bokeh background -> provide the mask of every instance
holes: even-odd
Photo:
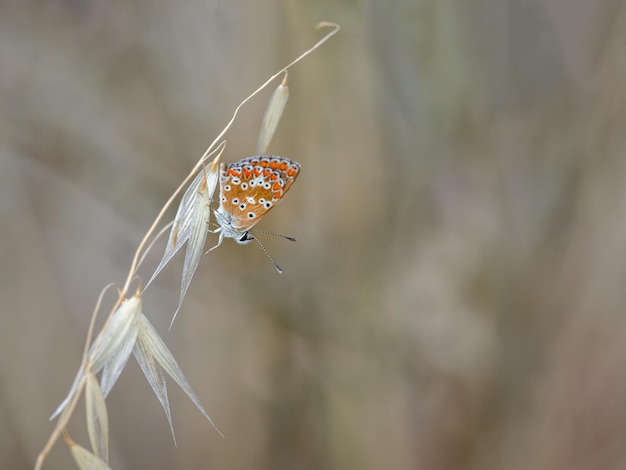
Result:
[[[284,202],[259,227],[299,238],[295,244],[268,235],[261,239],[286,272],[279,276],[256,244],[238,246],[230,240],[203,259],[172,332],[166,330],[178,299],[182,256],[177,256],[145,294],[145,313],[159,329],[204,406],[227,438],[222,440],[173,382],[169,392],[178,447],[174,447],[164,414],[133,359],[108,398],[111,432],[111,466],[116,469],[218,468],[223,469],[617,469],[626,467],[626,12],[621,0],[544,0],[236,1],[2,0],[0,14],[0,468],[31,468],[54,425],[47,419],[68,390],[78,366],[90,315],[101,288],[110,281],[123,282],[134,250],[164,202],[228,120],[235,106],[265,79],[322,36],[313,27],[320,19],[341,22],[343,32],[289,73],[291,98],[271,151],[302,162],[302,174]],[[269,89],[244,110],[227,138],[226,162],[253,154]],[[64,443],[58,443],[44,468],[73,468]],[[75,440],[88,447],[82,406],[68,429]],[[141,275],[147,279],[160,258],[162,243],[147,260]]]

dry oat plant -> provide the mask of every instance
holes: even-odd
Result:
[[[132,353],[164,410],[175,443],[175,436],[167,393],[165,374],[169,375],[182,389],[219,434],[223,435],[204,409],[173,356],[143,311],[144,291],[181,248],[186,247],[178,306],[172,317],[170,328],[181,308],[185,295],[205,250],[205,241],[210,230],[211,214],[221,215],[211,208],[219,177],[220,159],[227,143],[223,138],[234,122],[242,106],[283,75],[282,81],[270,98],[261,127],[257,150],[258,156],[266,153],[287,102],[288,94],[287,71],[338,32],[340,28],[336,23],[322,22],[317,25],[318,29],[331,29],[320,40],[294,60],[274,74],[237,106],[229,122],[213,141],[185,179],[164,205],[136,250],[126,279],[121,287],[117,286],[117,298],[101,329],[92,342],[95,320],[102,307],[104,295],[114,284],[104,287],[96,304],[86,338],[83,356],[78,372],[68,394],[50,418],[57,419],[55,427],[37,460],[35,469],[42,468],[51,449],[62,435],[80,469],[109,469],[109,429],[106,404],[106,398],[124,369]],[[65,429],[83,393],[86,407],[86,425],[91,451],[77,444]],[[138,272],[143,260],[160,236],[169,228],[169,238],[161,261],[147,284],[143,286]],[[174,221],[156,232],[168,209],[184,190]],[[255,238],[246,232],[239,243]],[[266,251],[277,270],[282,271]],[[225,232],[221,232],[217,247],[221,242]]]

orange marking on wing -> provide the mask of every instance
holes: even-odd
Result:
[[[264,169],[263,171],[263,175],[266,177],[267,177],[272,174],[272,171],[268,169]]]
[[[275,183],[274,184],[272,188],[274,191],[278,191],[280,190],[282,186],[277,182]]]
[[[252,173],[250,170],[244,167],[243,170],[242,168],[244,174],[247,179],[249,179]]]
[[[269,164],[268,163],[266,160],[261,160],[259,163],[260,166],[265,167]]]
[[[295,168],[292,168],[287,172],[288,176],[292,176],[291,177],[295,176],[298,172]]]
[[[259,169],[259,168],[255,166],[253,170],[256,177],[258,177],[261,173],[261,169]]]
[[[278,175],[274,173],[272,173],[271,178],[272,180],[276,180],[278,179]]]
[[[276,161],[271,161],[270,163],[270,167],[275,169],[279,167],[279,163]]]
[[[280,169],[284,171],[285,170],[287,170],[288,166],[284,161],[281,165],[280,163]]]

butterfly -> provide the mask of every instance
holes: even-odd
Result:
[[[219,227],[213,232],[219,233],[219,239],[217,244],[213,249],[218,247],[224,238],[233,238],[238,244],[246,244],[255,239],[263,246],[254,236],[249,233],[250,229],[266,216],[268,212],[276,206],[292,186],[299,174],[301,168],[299,163],[281,156],[254,156],[239,160],[226,166],[222,163],[220,167],[220,205],[214,212]]]

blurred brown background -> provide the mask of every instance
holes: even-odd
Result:
[[[163,412],[133,358],[109,398],[112,468],[321,469],[626,469],[626,10],[618,0],[547,0],[235,1],[3,0],[0,11],[0,468],[30,468],[52,429],[48,417],[67,392],[77,368],[90,315],[100,289],[109,281],[123,281],[135,248],[162,205],[248,93],[322,35],[312,29],[320,19],[341,22],[344,31],[290,72],[291,98],[271,151],[301,161],[304,171],[284,202],[259,227],[298,237],[296,245],[267,235],[262,239],[286,273],[278,275],[257,245],[238,246],[230,240],[202,261],[173,331],[166,329],[177,302],[182,255],[177,256],[145,295],[145,311],[170,346],[196,393],[227,439],[221,439],[171,380],[169,391],[178,447],[174,447]],[[243,112],[228,138],[226,162],[253,154],[269,90]],[[73,468],[68,450],[59,442],[44,468]],[[69,429],[74,439],[87,446],[82,404]],[[141,273],[146,280],[161,256],[159,246]]]

